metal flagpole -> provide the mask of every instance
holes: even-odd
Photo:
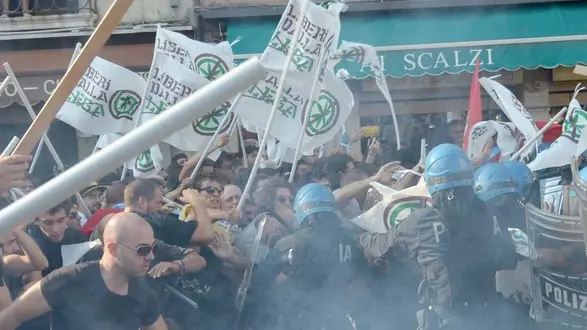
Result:
[[[34,123],[36,115],[31,105],[15,75],[8,63],[4,63],[4,67],[6,72],[10,78],[16,89],[25,107]],[[42,138],[46,145],[56,164],[60,171],[64,171],[65,167],[62,161],[56,151],[53,145],[49,139],[46,133],[43,133]],[[88,216],[91,216],[91,212],[83,200],[82,196],[77,191],[75,195],[79,205],[84,213]]]
[[[248,168],[248,163],[247,154],[245,148],[244,136],[242,131],[242,127],[240,118],[236,118],[238,121],[237,125],[238,135],[239,140],[242,154],[243,158],[243,164],[244,168]]]
[[[99,147],[100,147],[101,142],[104,136],[105,135],[100,135],[97,141],[91,154],[93,154],[97,152]]]
[[[567,107],[565,107],[562,109],[552,118],[550,120],[543,128],[539,130],[533,138],[528,141],[512,156],[510,160],[515,160],[520,157],[522,153],[534,143],[562,116],[567,109]]]
[[[32,174],[40,156],[44,143],[44,139],[41,139],[39,142],[29,169],[29,174]],[[78,42],[75,48],[72,56],[69,63],[68,68],[71,67],[71,66],[79,54],[81,50],[82,44]],[[9,77],[11,76],[6,76]]]
[[[290,43],[288,52],[275,96],[267,124],[264,131],[263,137],[259,146],[259,152],[253,166],[247,183],[242,194],[243,198],[241,198],[237,207],[237,210],[242,210],[245,201],[251,188],[251,185],[259,167],[261,158],[267,142],[267,138],[270,133],[271,126],[273,125],[273,120],[281,99],[285,84],[285,81],[296,50],[297,43],[302,29],[303,21],[309,6],[309,0],[303,1],[297,21],[293,36],[293,41]]]
[[[208,154],[212,148],[213,145],[223,126],[224,127],[230,118],[230,116],[233,112],[233,109],[240,99],[243,93],[239,93],[225,115],[220,123],[218,128],[208,142],[202,153],[202,157],[198,161],[191,174],[190,175],[190,179],[192,182],[195,178],[197,173],[201,167]],[[235,120],[238,118],[234,118]]]
[[[45,140],[41,139],[38,145],[32,160],[29,169],[29,174],[32,174],[40,157],[44,143],[44,141]]]
[[[14,136],[10,142],[0,155],[0,157],[5,157],[10,156],[12,152],[20,140],[18,137]]]
[[[7,75],[0,85],[0,97],[10,82],[10,77],[8,76]]]
[[[313,81],[312,88],[309,101],[307,103],[305,109],[305,115],[303,121],[302,128],[298,139],[291,170],[289,178],[289,183],[293,183],[294,178],[295,174],[297,168],[298,158],[301,153],[301,149],[302,143],[306,134],[305,133],[308,125],[315,96],[318,85],[322,72],[322,65],[325,55],[329,51],[325,49],[320,55],[319,62],[318,61],[319,66]],[[318,91],[318,95],[319,95],[321,87]]]
[[[105,148],[75,165],[17,201],[0,210],[0,236],[20,224],[24,223],[69,197],[74,192],[86,186],[90,180],[108,173],[130,158],[134,157],[140,152],[161,141],[167,137],[218,106],[225,100],[230,99],[239,92],[243,91],[265,77],[266,73],[259,59],[254,58],[244,63],[204,87],[119,139]]]

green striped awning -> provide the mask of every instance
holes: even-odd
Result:
[[[364,14],[346,13],[341,14],[342,27],[340,39],[374,45],[382,59],[386,75],[394,77],[432,75],[445,73],[474,72],[476,60],[480,59],[482,69],[488,71],[546,68],[561,66],[573,66],[579,63],[587,63],[587,2],[578,3],[529,5],[514,7],[496,7],[424,10]],[[237,59],[243,59],[263,52],[280,18],[274,17],[270,19],[254,20],[229,20],[228,25],[228,37],[230,41],[242,39],[232,47]],[[368,69],[346,63],[342,66],[357,79],[368,77],[371,73]]]

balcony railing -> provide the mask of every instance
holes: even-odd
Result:
[[[0,0],[0,32],[11,32],[31,30],[60,29],[70,29],[77,28],[94,27],[97,19],[97,9],[96,2],[99,0]]]
[[[377,11],[409,10],[443,8],[470,7],[487,6],[518,5],[527,4],[537,4],[563,2],[577,2],[585,0],[346,0],[345,2],[349,5],[348,12]],[[261,16],[280,16],[288,0],[200,0],[200,15],[206,19],[219,19],[240,17]],[[317,3],[323,2],[327,0],[311,0]]]

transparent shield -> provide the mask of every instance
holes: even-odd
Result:
[[[577,159],[573,159],[571,162],[571,168],[573,180],[573,185],[575,196],[577,203],[576,203],[579,210],[579,217],[582,225],[583,231],[583,235],[584,239],[587,238],[587,183],[580,178],[578,166]]]
[[[364,212],[370,209],[378,203],[383,200],[383,196],[374,188],[370,188],[367,193],[366,196],[364,204],[364,208],[363,210]]]
[[[529,203],[526,207],[526,217],[528,230],[530,258],[532,262],[532,284],[534,299],[532,308],[536,321],[542,323],[555,323],[567,327],[581,329],[587,328],[587,268],[587,259],[584,252],[585,248],[583,237],[581,222],[578,217],[572,217],[555,214],[541,210]]]
[[[563,187],[561,184],[561,176],[544,179],[540,181],[540,193],[542,205],[542,209],[551,213],[562,214],[563,204]]]

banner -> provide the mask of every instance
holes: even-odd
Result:
[[[528,112],[523,105],[513,93],[501,84],[491,79],[483,77],[479,79],[480,83],[492,98],[515,126],[523,135],[527,142],[536,136],[539,130],[536,125],[533,118]],[[536,150],[533,148],[529,148],[521,155],[520,159],[523,159]],[[541,137],[536,141],[539,145],[541,142]],[[512,134],[515,136],[518,134]]]
[[[539,153],[533,161],[528,166],[532,171],[536,171],[547,168],[564,166],[570,164],[572,158],[576,152],[587,121],[587,112],[581,109],[579,102],[574,97],[569,104],[562,129],[562,134],[553,142],[549,148]]]
[[[56,116],[56,118],[70,125],[83,133],[90,135],[99,135],[111,133],[121,133],[130,131],[134,127],[133,118],[141,102],[145,86],[145,80],[139,75],[122,67],[98,57],[96,57],[86,71]]]
[[[164,143],[160,143],[141,153],[136,157],[127,162],[127,169],[132,169],[134,178],[147,178],[156,176],[163,169],[170,165],[171,157],[171,151],[170,146]]]
[[[430,205],[430,196],[425,186],[414,186],[394,193],[390,190],[383,193],[383,200],[359,216],[350,220],[356,225],[372,233],[383,234],[393,229],[410,215],[414,210],[423,208]]]
[[[233,68],[233,64],[234,60],[231,46],[228,42],[224,41],[217,44],[209,44],[194,40],[182,34],[159,27],[158,27],[156,36],[155,51],[170,56],[179,63],[202,76],[208,80],[211,81],[226,73]]]
[[[391,96],[382,67],[379,57],[374,47],[369,45],[353,42],[343,41],[332,57],[333,63],[328,65],[333,66],[343,60],[355,62],[361,64],[362,67],[369,67],[373,72],[375,78],[376,84],[383,95],[390,108],[395,125],[397,144],[399,151],[401,140],[400,142],[401,137],[405,132],[406,128],[398,123],[395,110]]]
[[[294,150],[302,127],[304,110],[312,92],[312,83],[319,70],[325,72],[326,59],[336,45],[340,29],[339,14],[344,5],[336,3],[330,5],[328,10],[310,2],[303,25],[285,83],[281,100],[275,99],[286,57],[292,42],[292,37],[303,0],[291,0],[288,5],[268,46],[261,58],[263,64],[268,71],[266,78],[243,93],[235,108],[235,112],[242,118],[247,130],[252,131],[256,128],[266,128],[273,102],[278,102],[277,112],[271,130],[264,133],[270,135]],[[340,113],[332,102],[334,97],[322,92],[315,92],[317,104],[310,109],[320,118],[313,121],[308,131],[316,136],[330,131],[335,125]],[[324,72],[316,88],[323,90]],[[333,92],[326,87],[327,92]],[[327,110],[321,112],[322,107]],[[319,63],[321,58],[324,63]]]
[[[514,153],[520,149],[525,140],[523,136],[518,132],[512,123],[495,121],[481,121],[473,126],[468,137],[468,155],[470,159],[474,160],[478,159],[484,155],[484,151],[493,143],[490,142],[494,141],[501,150],[500,161],[508,161]]]
[[[210,82],[208,80],[194,72],[186,71],[184,67],[171,57],[161,53],[156,53],[151,69],[147,85],[147,91],[144,102],[141,108],[141,123],[144,123]],[[216,130],[221,120],[227,112],[230,105],[227,103],[222,106],[206,114],[164,140],[167,143],[181,150],[188,151],[198,151],[204,149],[209,138]],[[227,130],[231,123],[227,123],[223,129]]]

